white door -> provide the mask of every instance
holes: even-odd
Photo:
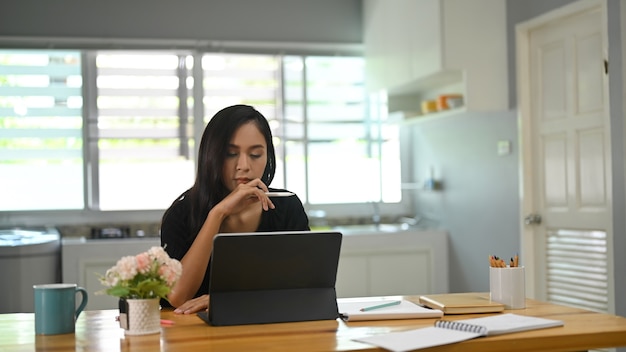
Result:
[[[522,130],[523,172],[522,210],[525,217],[522,232],[522,260],[527,269],[527,292],[530,297],[600,311],[613,311],[611,259],[608,250],[612,235],[611,228],[610,149],[607,100],[607,86],[604,61],[606,51],[604,5],[603,1],[580,1],[518,26],[518,74],[520,82],[520,106]]]

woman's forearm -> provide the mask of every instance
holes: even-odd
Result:
[[[183,268],[182,275],[168,296],[168,300],[172,306],[177,307],[194,297],[200,286],[205,276],[212,250],[213,244],[213,239],[219,230],[224,217],[218,210],[213,209],[209,214],[198,234],[187,253],[182,258],[181,263]]]

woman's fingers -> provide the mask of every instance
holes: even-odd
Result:
[[[272,209],[276,208],[275,207],[273,203],[266,193],[267,189],[264,190],[262,189],[257,188],[255,192],[257,198],[262,204],[263,209],[266,211],[271,208]]]
[[[250,204],[255,202],[260,201],[264,210],[266,211],[271,208],[274,209],[275,207],[273,203],[269,197],[265,194],[268,190],[267,186],[258,178],[244,184],[240,184],[227,198],[233,196],[235,202],[240,202],[243,200],[246,206]],[[242,199],[238,197],[244,197]]]
[[[208,295],[204,295],[199,297],[191,299],[181,305],[174,310],[174,313],[179,314],[192,314],[200,311],[208,307]]]

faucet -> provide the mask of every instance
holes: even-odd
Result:
[[[379,204],[380,203],[372,201],[371,203],[373,207],[373,211],[372,220],[378,230],[379,226],[380,228],[381,218]]]
[[[399,222],[406,225],[414,227],[418,225],[422,220],[422,217],[418,216],[412,217],[405,217],[403,216],[398,219]]]

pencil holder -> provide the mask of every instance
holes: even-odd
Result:
[[[489,280],[490,278],[490,300],[504,304],[506,309],[521,309],[525,308],[525,275],[524,266],[519,267],[490,267]]]

